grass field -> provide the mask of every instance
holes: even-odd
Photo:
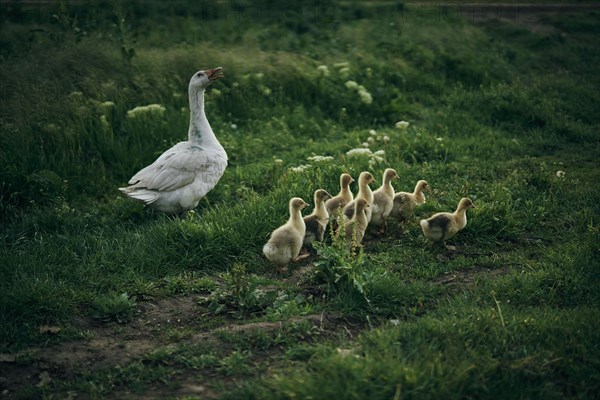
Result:
[[[2,5],[0,32],[0,390],[5,398],[219,398],[232,399],[597,398],[600,388],[600,278],[600,168],[599,11],[587,10],[528,14],[526,18],[468,18],[440,8],[391,3],[309,2],[305,4],[239,1],[212,4],[115,2]],[[458,252],[426,247],[416,220],[403,228],[392,222],[386,235],[367,238],[362,256],[356,257],[332,247],[329,238],[318,254],[280,274],[262,257],[261,249],[271,231],[287,219],[287,200],[295,195],[310,201],[318,187],[337,194],[339,174],[369,170],[379,179],[386,166],[398,170],[397,190],[410,191],[418,179],[426,179],[432,188],[417,217],[453,210],[462,196],[475,200],[467,227],[451,240]],[[186,87],[194,71],[222,65],[226,77],[207,90],[206,116],[231,159],[225,175],[194,212],[180,218],[155,213],[129,201],[117,191],[136,172],[186,135],[189,120]],[[165,109],[128,118],[128,110],[153,103]],[[365,143],[382,157],[346,154]],[[315,155],[330,156],[322,162],[308,159]],[[396,128],[397,121],[409,121],[407,129]]]

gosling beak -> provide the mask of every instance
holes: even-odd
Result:
[[[210,82],[220,79],[224,77],[222,70],[222,67],[217,67],[217,68],[206,70],[205,73],[206,73],[208,78]]]

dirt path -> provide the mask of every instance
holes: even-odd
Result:
[[[124,367],[158,350],[185,345],[211,345],[217,348],[228,347],[221,339],[225,336],[237,335],[242,338],[253,333],[270,334],[282,333],[287,328],[302,324],[309,326],[308,331],[313,332],[319,337],[332,337],[341,333],[350,338],[356,337],[365,327],[363,323],[348,320],[337,314],[326,312],[295,317],[280,322],[256,322],[242,323],[234,319],[213,319],[216,326],[210,326],[211,318],[198,303],[200,295],[187,295],[139,303],[139,316],[127,324],[101,324],[90,318],[79,320],[76,324],[81,330],[87,332],[87,338],[46,347],[34,347],[13,355],[0,355],[0,399],[17,398],[19,390],[28,384],[42,386],[57,380],[70,380],[89,372],[105,370],[119,366]],[[211,386],[198,383],[206,380],[198,370],[186,370],[182,368],[177,375],[178,390],[169,392],[168,396],[201,396],[208,399],[218,397]],[[431,282],[431,284],[447,286],[452,291],[463,290],[473,285],[477,278],[493,277],[507,273],[509,269],[491,270],[483,269],[448,273]],[[138,396],[125,390],[124,394],[119,392],[119,398],[162,398],[167,394],[154,391],[150,394]],[[173,332],[193,332],[180,339],[173,339]],[[289,278],[294,280],[306,272],[307,266]],[[282,351],[275,347],[271,352]],[[79,395],[72,398],[87,398]]]

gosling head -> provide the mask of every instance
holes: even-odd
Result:
[[[416,185],[416,187],[415,191],[418,193],[425,191],[431,191],[431,189],[427,181],[423,180],[419,180]]]
[[[329,194],[326,190],[322,189],[317,189],[314,194],[314,198],[315,204],[320,203],[318,202],[323,202],[333,197]]]
[[[362,199],[361,197],[356,203],[356,211],[357,213],[362,211],[365,209],[370,207],[366,199]]]
[[[390,168],[386,168],[384,172],[383,177],[384,182],[387,183],[394,179],[398,179],[399,177],[397,173],[394,169]]]
[[[309,206],[310,205],[303,200],[303,199],[296,197],[295,197],[291,199],[289,204],[291,209],[298,211],[299,211]]]
[[[462,210],[466,210],[470,208],[475,208],[475,206],[471,199],[467,198],[462,198],[459,203],[459,204],[458,208]]]
[[[368,172],[364,171],[366,172],[362,172],[359,177],[359,184],[362,185],[367,185],[373,182],[374,180],[374,178],[372,174]]]
[[[349,174],[345,173],[343,173],[340,178],[340,184],[342,188],[348,188],[351,183],[355,181],[354,180]]]
[[[203,90],[205,89],[213,82],[224,77],[221,66],[217,68],[199,71],[194,74],[190,80],[189,87],[190,89]]]

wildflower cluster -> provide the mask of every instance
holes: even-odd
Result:
[[[333,64],[334,68],[338,69],[338,73],[342,76],[344,77],[349,75],[350,71],[350,66],[349,62],[340,62],[340,63]]]
[[[364,86],[360,85],[357,82],[350,80],[345,83],[346,88],[350,90],[356,90],[362,103],[369,105],[371,104],[373,100],[371,95]]]
[[[331,156],[326,156],[316,155],[312,155],[314,156],[307,157],[308,162],[309,161],[312,161],[317,163],[322,162],[329,162],[334,160],[335,159]]]
[[[137,118],[144,115],[152,115],[156,114],[160,115],[164,113],[166,109],[164,106],[157,104],[152,104],[144,106],[139,106],[127,112],[127,118]]]
[[[403,120],[398,122],[395,125],[396,128],[404,130],[407,129],[410,124],[409,122]]]
[[[329,69],[327,65],[320,65],[317,67],[317,71],[323,76],[327,77],[331,74],[330,73]]]
[[[381,134],[376,132],[375,130],[371,129],[369,132],[369,137],[367,138],[367,142],[363,142],[363,147],[368,147],[372,144],[376,142],[382,142],[386,144],[390,141],[390,137],[386,134]]]
[[[345,153],[348,158],[353,158],[368,157],[369,161],[369,166],[372,168],[377,164],[385,161],[385,150],[378,150],[373,152],[368,148],[354,148]]]
[[[308,165],[299,165],[301,166],[294,167],[290,167],[288,170],[289,172],[296,173],[301,173],[308,169],[312,166]]]
[[[328,163],[334,160],[334,157],[330,156],[314,155],[307,157],[307,161],[314,163]],[[311,168],[313,166],[310,164],[304,164],[306,165],[302,165],[295,167],[291,167],[288,169],[290,172],[297,173],[301,173]]]

